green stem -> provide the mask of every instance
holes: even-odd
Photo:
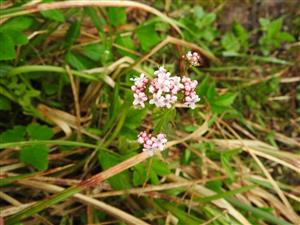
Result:
[[[117,136],[121,130],[125,121],[127,115],[128,109],[128,107],[127,107],[121,111],[121,115],[117,125],[111,136],[109,137],[107,141],[105,141],[104,146],[105,147],[107,147]]]
[[[55,66],[45,65],[29,65],[25,66],[22,66],[14,68],[9,71],[9,75],[12,76],[23,73],[36,72],[49,72],[66,73],[66,71],[64,68]],[[72,74],[79,77],[85,78],[91,80],[95,80],[95,81],[99,80],[98,78],[93,75],[86,74],[78,71],[72,70]]]
[[[71,141],[57,140],[32,140],[30,141],[13,142],[9,143],[0,143],[0,149],[8,148],[19,147],[36,144],[47,144],[56,145],[73,146],[77,146],[90,148],[94,148],[98,147],[96,145],[80,142]]]

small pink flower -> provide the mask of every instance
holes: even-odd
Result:
[[[145,131],[141,132],[140,132],[138,136],[138,142],[141,144],[143,144],[143,151],[148,153],[152,157],[157,150],[162,151],[165,149],[165,146],[167,142],[166,135],[161,133],[159,134],[155,137],[150,134],[148,134]]]
[[[194,52],[189,51],[186,55],[187,56],[185,56],[187,60],[188,60],[191,65],[196,66],[200,66],[201,64],[201,60],[202,62],[201,56],[198,54],[200,53]]]
[[[147,101],[148,98],[147,97],[145,94],[146,93],[141,92],[140,93],[136,93],[134,94],[134,98],[133,105],[136,106],[141,106],[143,109],[145,106],[144,102]]]

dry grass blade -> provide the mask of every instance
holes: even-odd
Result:
[[[79,193],[74,195],[74,198],[85,204],[93,206],[93,207],[105,212],[110,215],[123,221],[129,224],[136,225],[138,224],[143,225],[149,225],[149,224],[117,208],[88,196]],[[37,188],[51,193],[57,193],[62,191],[65,190],[64,188],[54,185],[41,182],[25,180],[18,182],[23,185],[29,186],[35,189]]]
[[[157,45],[146,54],[137,60],[133,65],[134,67],[144,61],[157,52],[162,48],[167,45],[170,44],[179,45],[185,47],[189,49],[194,49],[198,51],[203,55],[209,59],[215,62],[219,62],[219,61],[213,54],[208,51],[207,51],[195,44],[194,43],[190,43],[186,41],[170,36],[167,36],[164,40]]]
[[[93,0],[85,1],[75,1],[69,0],[71,1],[58,2],[48,3],[44,3],[32,5],[23,8],[23,11],[18,12],[5,15],[1,15],[1,19],[11,18],[10,17],[30,14],[38,12],[50,10],[55,9],[61,9],[77,7],[92,7],[90,6],[99,7],[131,7],[146,11],[155,15],[159,17],[164,21],[168,23],[182,36],[182,32],[173,20],[162,13],[156,9],[145,4],[133,1],[106,1],[108,0],[98,1]]]
[[[211,202],[220,208],[227,210],[227,212],[243,225],[251,225],[251,223],[238,211],[229,203],[225,200],[224,199],[220,199],[218,200],[214,200]],[[195,193],[199,195],[209,196],[217,194],[213,191],[208,189],[201,185],[194,185],[188,192],[192,193],[191,194]],[[178,182],[186,182],[186,179],[182,178],[175,175],[169,175],[167,178],[170,180]]]

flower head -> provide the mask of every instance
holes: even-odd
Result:
[[[138,142],[141,144],[143,144],[143,151],[148,153],[150,155],[148,156],[153,156],[157,150],[162,151],[165,149],[165,146],[167,142],[166,135],[161,133],[156,136],[152,136],[151,134],[147,134],[147,132],[143,131],[144,132],[140,132],[138,136]]]
[[[186,58],[192,66],[200,66],[202,63],[202,59],[199,53],[197,52],[193,52],[189,51],[185,56]]]

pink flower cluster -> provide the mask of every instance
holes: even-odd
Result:
[[[200,66],[201,64],[199,63],[203,60],[201,60],[201,55],[200,57],[199,53],[195,52],[188,51],[190,52],[187,52],[186,56],[185,56],[187,60],[188,60],[191,65],[196,66]]]
[[[155,71],[156,78],[152,80],[152,81],[149,87],[149,91],[152,95],[152,99],[150,99],[149,104],[153,104],[157,107],[161,108],[164,107],[171,108],[173,104],[177,101],[177,93],[183,88],[183,84],[180,82],[181,78],[177,76],[175,76],[171,77],[171,74],[164,69],[164,67],[160,67],[159,70]]]
[[[185,100],[184,104],[189,107],[193,109],[195,108],[197,102],[201,101],[200,100],[199,96],[196,94],[195,90],[198,84],[198,81],[196,80],[191,80],[191,79],[187,77],[183,77],[182,80],[182,82],[184,86],[184,96],[185,94],[184,100]]]
[[[134,85],[131,88],[131,89],[134,93],[134,100],[133,105],[136,106],[140,106],[144,108],[145,106],[144,102],[148,100],[148,99],[144,91],[145,91],[146,86],[149,80],[145,76],[143,73],[140,76],[140,77],[131,78],[130,80],[134,81]]]
[[[145,131],[141,132],[140,132],[138,136],[138,142],[141,144],[143,144],[143,151],[146,152],[152,157],[157,150],[162,151],[163,151],[167,142],[166,135],[161,133],[156,136],[153,136]]]
[[[156,76],[151,82],[148,90],[150,95],[152,95],[148,103],[155,105],[156,107],[163,108],[163,107],[170,108],[175,104],[178,99],[177,95],[181,92],[185,93],[184,94],[184,104],[189,107],[195,108],[195,104],[200,100],[199,96],[196,94],[195,89],[198,83],[198,82],[194,80],[192,81],[190,78],[184,77],[182,79],[178,76],[172,76],[164,67],[160,67],[157,71],[153,72]],[[138,77],[130,79],[135,82],[131,88],[134,93],[134,97],[133,106],[145,108],[145,103],[148,99],[148,98],[145,92],[146,87],[149,81],[143,73]]]

